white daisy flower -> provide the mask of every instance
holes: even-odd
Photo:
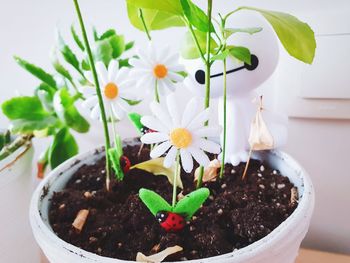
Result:
[[[205,138],[208,137],[219,137],[222,128],[218,125],[208,126],[203,125],[209,118],[209,109],[200,112],[200,103],[198,99],[194,98],[187,104],[181,118],[173,93],[166,98],[167,109],[163,108],[158,102],[151,102],[151,110],[155,117],[151,116],[146,116],[142,117],[141,122],[147,127],[155,131],[142,136],[141,141],[146,144],[159,144],[151,151],[150,156],[153,158],[157,158],[167,152],[164,162],[164,167],[171,167],[175,161],[176,157],[179,151],[181,160],[182,166],[187,173],[191,172],[193,168],[193,157],[200,165],[207,166],[210,161],[208,157],[203,151],[216,154],[220,153],[220,147],[221,146]]]
[[[120,120],[124,117],[129,110],[130,106],[126,100],[135,100],[136,98],[133,82],[128,77],[130,70],[124,67],[119,70],[119,64],[117,60],[112,60],[109,64],[107,69],[103,62],[96,62],[95,66],[98,76],[99,83],[106,112],[107,118],[112,118]],[[83,107],[91,110],[90,115],[92,119],[101,119],[101,112],[95,87],[87,86],[80,89],[86,99],[82,104]],[[92,72],[90,71],[84,73],[89,83],[94,83]]]
[[[158,90],[161,95],[168,94],[167,90],[174,91],[176,90],[175,83],[182,82],[185,78],[177,72],[184,71],[184,66],[178,63],[179,59],[179,54],[175,54],[171,53],[169,47],[162,50],[157,50],[151,42],[146,49],[140,49],[138,52],[139,59],[133,58],[128,61],[133,67],[130,74],[131,78],[136,81],[136,86],[140,89],[146,90],[147,92],[154,91],[155,86],[157,83]]]

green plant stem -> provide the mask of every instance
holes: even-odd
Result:
[[[89,43],[83,19],[78,2],[78,0],[73,0],[78,18],[80,25],[85,46],[89,59],[89,61],[93,76],[95,84],[96,92],[98,97],[99,105],[101,111],[101,115],[103,123],[104,132],[105,140],[105,145],[106,167],[106,189],[109,190],[110,178],[110,161],[108,156],[108,152],[110,148],[110,140],[108,127],[106,114],[105,109],[103,102],[101,90],[99,84],[97,73],[95,66],[93,57],[91,49]]]
[[[223,62],[224,67],[223,74],[224,83],[223,100],[223,120],[224,124],[223,129],[223,137],[222,156],[222,160],[220,172],[220,176],[218,177],[222,178],[223,176],[224,169],[226,156],[226,141],[227,121],[227,111],[226,113],[227,105],[227,68],[226,66],[227,62],[225,58]]]
[[[25,136],[18,136],[14,141],[7,145],[2,148],[0,152],[0,160],[2,160],[9,156],[10,155],[18,149],[25,144],[30,141],[33,136],[31,135],[27,135]]]
[[[204,63],[206,63],[206,59],[198,41],[197,36],[196,36],[192,26],[188,20],[185,20],[186,23],[189,29],[193,39],[195,43],[199,53],[200,53],[200,57],[201,57]]]
[[[142,9],[140,7],[139,12],[139,16],[143,26],[148,39],[149,41],[153,40],[151,38],[151,36],[148,29],[144,18]]]
[[[180,175],[181,168],[180,165],[180,155],[179,150],[178,150],[176,158],[176,164],[174,177],[173,184],[173,190],[172,203],[172,207],[174,208],[176,204],[177,198],[177,179]]]
[[[205,100],[204,105],[205,109],[209,108],[210,104],[210,75],[211,65],[210,61],[211,41],[211,30],[212,10],[212,0],[208,0],[207,12],[208,20],[209,20],[208,27],[207,37],[206,50],[205,67],[205,88],[206,86],[205,95]],[[201,165],[197,182],[197,189],[201,187],[202,185],[202,181],[204,173],[204,167],[202,166]],[[205,126],[208,126],[209,121],[205,121]]]
[[[156,79],[155,84],[155,101],[159,103],[160,103],[160,98],[158,88],[158,82]]]

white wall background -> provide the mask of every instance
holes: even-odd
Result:
[[[349,192],[350,184],[350,171],[348,167],[350,143],[350,120],[317,120],[293,118],[290,122],[290,133],[289,142],[285,149],[303,164],[312,177],[316,189],[317,201],[314,217],[305,245],[310,247],[337,252],[350,253],[350,196]],[[65,0],[14,0],[10,1],[0,0],[0,103],[18,93],[25,94],[31,94],[34,87],[38,84],[37,80],[16,65],[11,56],[16,54],[50,70],[49,52],[54,43],[54,33],[56,27],[60,28],[64,36],[68,36],[69,26],[76,21],[72,1]],[[213,2],[218,9],[227,12],[240,4],[251,5],[290,12],[311,23],[317,33],[328,21],[334,23],[342,19],[330,11],[334,9],[350,14],[350,2],[345,0],[335,0],[331,1],[321,0],[296,0],[292,1],[270,0],[244,0],[231,1],[225,0],[217,0]],[[145,36],[130,25],[125,10],[124,0],[86,0],[80,1],[86,20],[89,24],[93,23],[100,32],[110,27],[116,28],[118,32],[125,34],[126,38],[141,43],[145,41]],[[155,40],[160,43],[169,44],[176,49],[183,32],[180,28],[154,34]],[[282,89],[288,78],[279,79],[278,72],[270,84],[274,84],[274,88],[270,90],[271,100],[275,102],[279,100],[277,89],[283,93]],[[102,143],[101,136],[90,135],[88,140],[79,139],[83,150],[93,147],[95,142]],[[7,123],[6,119],[0,113],[0,127],[5,127]],[[349,20],[340,23],[340,27],[350,26]],[[121,126],[123,134],[131,135],[126,132],[128,126]],[[339,29],[339,24],[328,28],[334,30]],[[288,59],[281,61],[281,70]],[[313,18],[315,13],[322,14],[317,19]],[[40,149],[44,143],[39,142],[36,147]],[[99,133],[97,127],[94,132]]]

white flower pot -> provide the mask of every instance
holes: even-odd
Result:
[[[35,246],[28,218],[28,212],[32,190],[32,168],[33,146],[29,144],[21,147],[9,156],[0,162],[0,209],[1,213],[0,218],[0,262],[5,262],[18,263],[31,261],[35,255],[37,247]]]
[[[267,236],[260,240],[242,249],[223,255],[204,259],[188,261],[189,262],[208,262],[253,263],[291,263],[295,261],[301,243],[307,232],[314,206],[314,192],[312,184],[308,175],[298,163],[285,153],[277,151],[257,153],[254,157],[265,160],[276,169],[280,170],[282,174],[288,176],[293,183],[297,186],[300,196],[300,201],[298,206],[291,216]],[[94,154],[95,150],[79,155],[67,161],[58,167],[47,176],[41,183],[36,190],[32,198],[30,210],[30,221],[35,238],[50,262],[55,263],[81,263],[96,262],[103,263],[132,262],[104,257],[85,251],[62,240],[53,233],[48,220],[48,213],[50,204],[50,200],[54,191],[58,191],[62,189],[75,171],[83,164],[90,163],[100,157],[102,153]]]

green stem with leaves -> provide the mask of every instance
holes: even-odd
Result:
[[[176,165],[174,174],[173,187],[172,203],[172,207],[174,208],[176,204],[177,198],[177,184],[178,178],[180,175],[181,168],[180,165],[180,155],[179,150],[178,150],[176,158]]]
[[[223,176],[225,163],[226,155],[226,144],[227,120],[227,111],[226,113],[227,107],[227,61],[228,60],[224,59],[223,64],[224,67],[223,72],[224,85],[223,98],[223,123],[224,121],[223,130],[223,136],[222,155],[222,159],[220,171],[220,176],[218,177],[222,178]]]
[[[102,118],[104,131],[105,141],[105,145],[106,167],[106,187],[109,191],[110,177],[110,169],[111,171],[110,161],[108,156],[108,152],[110,148],[110,140],[108,127],[106,113],[104,105],[101,91],[96,70],[92,53],[89,43],[85,27],[82,15],[80,9],[79,5],[78,0],[73,0],[78,18],[81,29],[85,47],[87,52],[91,69],[93,76],[95,86],[101,112],[101,116]]]
[[[211,56],[211,31],[212,11],[212,0],[208,0],[207,12],[208,20],[208,30],[207,34],[206,51],[205,66],[205,88],[206,86],[205,93],[205,98],[204,105],[205,109],[209,108],[210,104],[210,85],[211,65],[211,60],[210,62]],[[202,181],[204,173],[204,167],[202,166],[201,165],[197,182],[197,189],[201,187],[202,185]],[[208,122],[209,121],[205,122],[205,126],[208,126]]]

